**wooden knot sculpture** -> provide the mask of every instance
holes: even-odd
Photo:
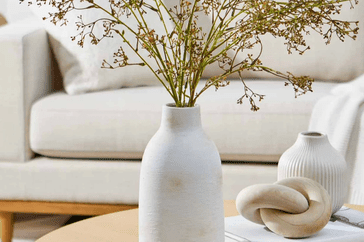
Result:
[[[253,222],[264,225],[275,233],[288,238],[302,238],[307,237],[318,232],[329,222],[331,215],[331,200],[327,191],[317,182],[307,178],[296,177],[281,180],[273,184],[266,185],[262,184],[250,186],[242,190],[238,195],[236,201],[236,206],[239,213],[247,219]]]

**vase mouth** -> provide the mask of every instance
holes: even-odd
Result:
[[[315,138],[316,137],[318,138],[326,136],[324,133],[313,131],[307,131],[305,132],[301,132],[300,134],[304,136],[309,137]]]
[[[189,109],[187,108],[192,109],[197,108],[200,106],[197,104],[195,104],[194,107],[186,107],[188,106],[180,107],[176,107],[176,104],[174,103],[168,103],[164,105],[169,108],[184,109]]]

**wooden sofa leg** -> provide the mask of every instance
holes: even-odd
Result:
[[[0,218],[2,225],[2,234],[1,236],[2,242],[11,242],[12,240],[14,225],[14,214],[9,212],[0,212]]]

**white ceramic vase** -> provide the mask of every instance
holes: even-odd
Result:
[[[328,192],[331,198],[332,204],[332,214],[338,211],[344,203],[348,186],[346,175],[347,166],[344,158],[330,143],[326,134],[315,132],[303,132],[299,134],[297,139],[293,146],[288,149],[281,157],[278,164],[278,180],[290,177],[306,177],[314,180],[321,184]]]
[[[139,205],[139,242],[224,242],[224,213],[222,193],[222,172],[220,156],[214,143],[207,137],[202,128],[200,114],[200,107],[197,105],[191,108],[177,108],[172,104],[163,106],[161,126],[148,144],[143,156],[140,178]]]

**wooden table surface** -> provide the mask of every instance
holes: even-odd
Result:
[[[138,209],[133,209],[131,210],[123,211],[95,217],[71,224],[56,230],[44,236],[35,242],[86,242],[110,242],[114,241],[133,242],[138,242]],[[224,201],[225,217],[234,216],[238,215],[235,206],[235,200]],[[364,212],[364,205],[353,205],[345,204],[345,206]]]

